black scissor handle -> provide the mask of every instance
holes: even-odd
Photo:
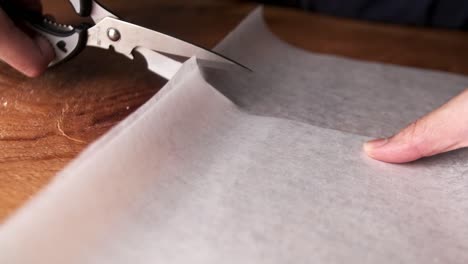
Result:
[[[47,39],[53,47],[56,55],[54,60],[48,65],[51,67],[67,61],[79,54],[86,47],[88,35],[87,29],[91,26],[87,24],[82,24],[76,27],[57,24],[44,18],[40,23],[36,22],[32,23],[28,21],[27,23],[29,27]]]
[[[56,57],[50,64],[49,67],[54,66],[58,64],[69,60],[81,52],[86,47],[88,34],[87,29],[91,26],[86,24],[82,24],[78,26],[63,25],[55,23],[53,19],[45,17],[41,14],[36,12],[33,12],[23,9],[12,1],[4,0],[0,0],[0,8],[15,21],[24,23],[27,27],[46,38],[50,42],[54,49]]]
[[[69,0],[74,9],[75,9],[76,13],[83,17],[89,17],[91,14],[92,10],[93,0]]]

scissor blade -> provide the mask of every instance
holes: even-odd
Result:
[[[165,34],[123,21],[115,18],[108,17],[103,19],[93,27],[88,30],[89,35],[88,40],[88,46],[98,47],[108,49],[112,46],[115,51],[133,59],[132,53],[135,49],[140,47],[167,54],[188,58],[195,56],[200,60],[211,63],[215,63],[236,65],[248,70],[248,68],[219,54]]]
[[[182,63],[181,63],[159,53],[152,50],[147,49],[143,48],[137,48],[136,51],[142,55],[146,61],[148,69],[153,72],[168,80],[172,79],[172,77],[182,68]]]
[[[78,15],[85,17],[91,17],[94,22],[97,23],[103,19],[107,17],[112,17],[117,18],[117,16],[113,14],[103,6],[99,3],[93,0],[69,0],[69,1],[75,10]]]
[[[94,1],[92,1],[92,10],[90,16],[95,23],[99,23],[102,20],[107,17],[111,17],[116,18],[118,17],[112,13],[98,3]]]

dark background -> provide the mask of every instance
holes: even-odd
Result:
[[[265,0],[260,2],[270,4],[289,6],[337,16],[383,22],[431,27],[462,29],[468,29],[468,0]]]

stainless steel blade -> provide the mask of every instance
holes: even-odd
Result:
[[[179,71],[183,64],[159,53],[145,48],[140,47],[135,50],[142,55],[146,59],[148,69],[153,72],[168,80],[169,80]]]
[[[94,22],[94,23],[98,23],[107,17],[118,18],[117,16],[113,14],[104,7],[95,1],[92,1],[92,8],[90,16]]]
[[[167,54],[189,58],[195,55],[199,60],[209,62],[210,64],[215,63],[236,65],[248,70],[248,68],[219,54],[162,33],[155,31],[107,16],[94,26],[88,30],[88,46],[98,47],[105,49],[112,47],[115,51],[124,55],[133,60],[132,52],[136,49],[140,47]]]
[[[117,16],[113,14],[100,4],[95,1],[91,1],[91,14],[89,15],[96,24],[106,17],[112,17],[117,18]],[[80,13],[80,11],[83,7],[83,1],[81,0],[69,0],[69,1],[77,13]]]

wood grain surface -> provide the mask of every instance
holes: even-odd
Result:
[[[132,61],[108,51],[89,48],[71,62],[50,70],[42,77],[35,79],[27,79],[5,65],[0,65],[0,221],[5,220],[9,215],[43,187],[88,145],[106,132],[153,96],[165,84],[162,79],[146,71],[144,62],[138,58]],[[268,7],[266,11],[267,20],[275,33],[290,43],[311,51],[338,55],[365,60],[396,64],[468,74],[468,34],[461,32],[374,24],[305,13],[297,10]],[[223,0],[204,0],[200,1],[180,0],[132,0],[101,1],[118,14],[132,22],[183,38],[211,48],[241,21],[256,5],[245,1]],[[65,0],[44,0],[45,10],[55,15],[59,21],[73,23],[78,21]]]

